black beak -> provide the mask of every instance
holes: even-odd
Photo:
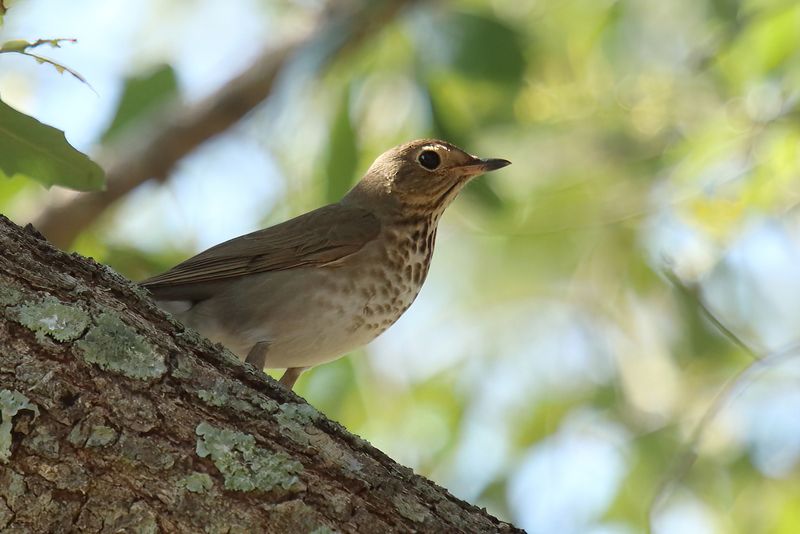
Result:
[[[483,159],[475,158],[466,164],[460,167],[464,174],[469,177],[476,176],[488,172],[500,169],[512,163],[510,161],[503,159]]]
[[[494,159],[483,159],[479,161],[484,170],[484,172],[488,172],[500,169],[507,166],[512,163],[508,160],[496,158]]]

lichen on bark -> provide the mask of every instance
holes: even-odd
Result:
[[[216,428],[204,421],[196,427],[197,440],[196,451],[201,458],[210,457],[223,476],[226,489],[241,491],[259,490],[268,492],[280,489],[290,492],[302,491],[305,487],[297,476],[303,469],[302,464],[281,452],[275,452],[256,446],[255,438],[250,434],[224,429]]]
[[[125,323],[117,316],[109,312],[101,312],[96,319],[96,324],[90,328],[86,335],[74,344],[82,353],[83,359],[104,369],[130,377],[143,380],[159,378],[166,372],[165,358],[146,339]]]
[[[28,410],[34,413],[34,419],[39,416],[39,410],[37,406],[31,402],[29,398],[17,391],[2,389],[0,392],[0,463],[4,464],[8,462],[11,456],[12,434],[12,419],[21,411]]]
[[[60,342],[66,342],[75,340],[86,330],[90,320],[88,313],[76,305],[68,305],[51,296],[46,296],[45,298],[22,303],[6,310],[6,316],[26,327],[35,333],[37,338],[42,341],[46,336]]]

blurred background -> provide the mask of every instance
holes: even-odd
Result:
[[[800,4],[793,0],[472,0],[444,2],[332,0],[142,1],[104,0],[21,0],[10,2],[0,40],[75,37],[78,44],[36,51],[82,73],[93,89],[26,56],[0,55],[0,93],[6,103],[66,132],[70,142],[110,169],[108,193],[88,196],[55,187],[49,191],[25,177],[0,180],[0,211],[21,224],[33,221],[58,245],[93,257],[137,281],[214,244],[336,200],[384,149],[416,137],[439,136],[482,156],[511,159],[513,166],[473,182],[443,217],[429,281],[405,317],[365,350],[303,374],[296,389],[316,407],[393,457],[465,499],[533,533],[800,533],[800,364],[796,357],[800,332]],[[275,76],[255,88],[226,82],[266,65]],[[193,118],[219,113],[206,136],[192,136]],[[158,132],[178,140],[183,151],[159,151]],[[163,164],[158,171],[131,169],[155,153]],[[213,107],[232,92],[234,104]]]

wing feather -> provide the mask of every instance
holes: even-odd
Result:
[[[377,237],[380,231],[380,222],[372,213],[361,208],[333,204],[318,209],[277,225],[229,240],[213,247],[181,263],[166,272],[143,281],[141,285],[152,291],[158,298],[160,294],[188,294],[192,292],[188,287],[181,287],[213,284],[237,277],[264,272],[284,270],[307,266],[321,266],[335,262],[358,251],[366,244]]]

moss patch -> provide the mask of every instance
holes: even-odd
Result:
[[[22,394],[16,391],[4,389],[0,391],[0,463],[6,464],[11,456],[11,450],[12,438],[11,434],[12,428],[12,419],[19,411],[28,410],[34,412],[34,420],[39,414],[38,407]]]
[[[161,377],[165,374],[166,368],[163,356],[139,334],[115,315],[104,312],[97,317],[96,326],[91,327],[88,333],[74,345],[81,351],[85,361],[95,364],[104,369],[133,378],[144,380]]]
[[[90,318],[88,313],[76,305],[66,305],[52,296],[48,296],[42,300],[21,304],[8,309],[6,313],[8,317],[35,332],[37,339],[42,341],[46,336],[61,342],[72,341],[80,337],[89,325]]]
[[[249,434],[217,428],[204,422],[198,425],[196,429],[197,438],[196,451],[200,457],[210,457],[223,476],[226,489],[238,491],[250,491],[254,490],[269,491],[280,489],[291,492],[302,491],[305,487],[296,475],[302,472],[304,466],[284,453],[271,451],[256,446],[255,438]]]

